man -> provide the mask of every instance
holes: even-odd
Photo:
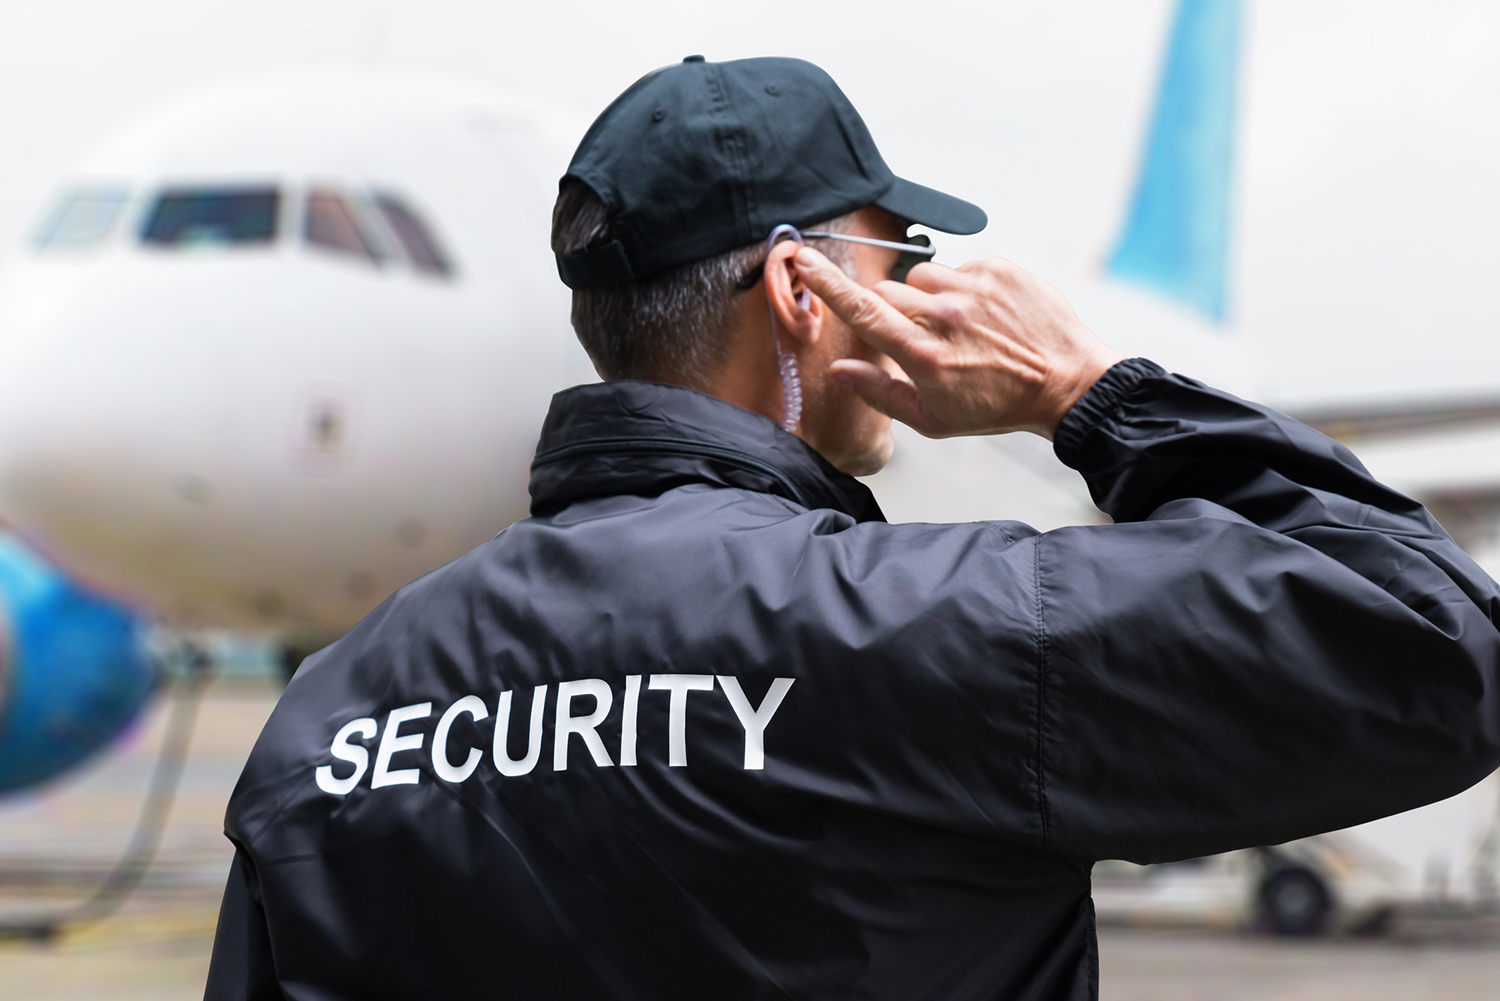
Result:
[[[1167,860],[1277,843],[1413,807],[1463,790],[1500,761],[1500,593],[1418,505],[1375,482],[1345,449],[1287,418],[1104,348],[1055,290],[1006,262],[911,268],[907,285],[883,280],[902,263],[907,223],[963,233],[984,225],[977,208],[892,176],[848,101],[819,69],[784,58],[714,64],[695,57],[637,82],[589,130],[560,188],[553,236],[577,331],[606,382],[557,394],[532,468],[533,515],[466,557],[406,587],[297,674],[264,731],[230,805],[226,830],[236,846],[208,987],[208,998],[1095,998],[1098,978],[1088,872],[1095,859]],[[889,455],[891,415],[932,436],[1026,430],[1049,437],[1115,523],[1040,534],[1021,524],[889,525],[854,474],[876,470]],[[823,252],[765,239],[783,223],[810,229]]]

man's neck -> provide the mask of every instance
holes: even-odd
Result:
[[[782,406],[782,387],[766,304],[763,297],[752,293],[745,295],[726,335],[725,351],[719,363],[701,383],[681,383],[775,421],[780,421]]]

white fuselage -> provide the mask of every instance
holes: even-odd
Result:
[[[535,114],[495,109],[468,95],[345,81],[252,88],[178,111],[125,135],[70,180],[63,191],[126,191],[127,201],[106,236],[80,246],[40,246],[0,286],[0,512],[68,572],[174,625],[330,638],[343,632],[396,587],[478,545],[527,512],[526,472],[551,392],[592,376],[567,324],[567,300],[547,252],[547,211],[573,135]],[[416,267],[391,230],[370,234],[380,253],[370,257],[308,242],[308,197],[317,191],[365,205],[380,192],[396,192],[426,223],[454,266],[446,276]],[[184,239],[151,245],[141,239],[165,191],[207,192],[275,190],[277,231],[271,240]]]

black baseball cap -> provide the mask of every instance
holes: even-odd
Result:
[[[565,174],[589,186],[605,204],[614,238],[601,246],[557,257],[560,278],[571,288],[583,290],[607,287],[752,244],[783,222],[803,227],[871,205],[939,231],[963,235],[979,232],[988,223],[984,211],[971,203],[896,176],[885,163],[859,114],[828,74],[811,63],[794,58],[766,57],[715,63],[691,55],[681,63],[654,71],[632,85],[597,118],[582,140]]]

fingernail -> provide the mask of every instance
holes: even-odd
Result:
[[[814,267],[818,264],[812,248],[802,247],[795,256],[796,263],[805,267]]]

